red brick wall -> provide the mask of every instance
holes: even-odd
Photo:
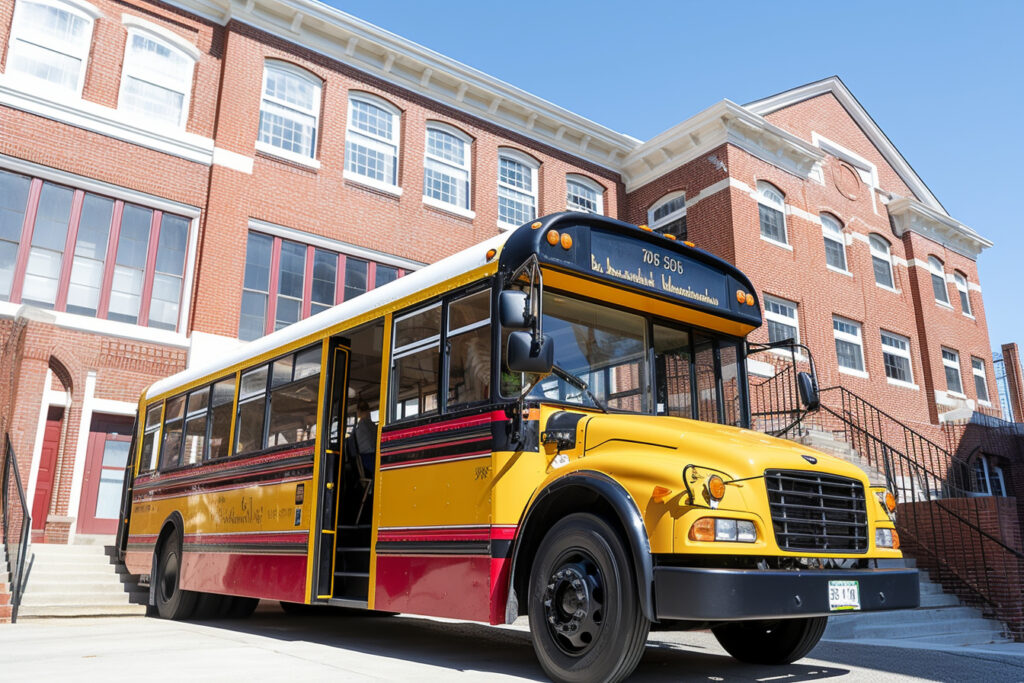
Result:
[[[1015,421],[1024,422],[1024,379],[1018,345],[1014,343],[1001,345],[1001,350],[1005,365],[1007,379],[1010,407]]]

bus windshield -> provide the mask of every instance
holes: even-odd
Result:
[[[556,364],[588,384],[591,391],[610,411],[678,416],[740,426],[747,425],[740,345],[739,340],[664,322],[655,322],[642,315],[548,291],[543,298],[543,330],[554,342]],[[551,374],[531,389],[527,399],[561,402],[589,407],[597,407],[586,393]]]

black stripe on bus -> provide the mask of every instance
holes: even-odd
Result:
[[[236,466],[230,468],[211,471],[206,471],[199,469],[187,476],[160,477],[135,485],[135,491],[141,491],[178,485],[189,485],[199,483],[208,483],[221,480],[234,481],[241,475],[254,474],[302,465],[312,466],[313,460],[312,452],[304,455],[259,463],[249,463],[241,462]]]
[[[378,541],[376,545],[376,551],[378,555],[490,555],[490,546],[488,541]]]
[[[184,552],[223,553],[238,554],[276,554],[303,555],[307,554],[308,543],[297,543],[227,544],[184,543],[182,547]]]

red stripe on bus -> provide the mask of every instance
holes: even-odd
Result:
[[[504,411],[492,411],[487,413],[435,423],[427,425],[387,432],[381,436],[381,443],[402,439],[433,434],[451,430],[488,424],[494,422],[508,421],[508,418]]]
[[[378,556],[376,568],[376,590],[374,607],[381,610],[486,622],[489,620],[490,558],[481,556]]]

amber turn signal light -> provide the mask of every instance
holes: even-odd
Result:
[[[723,498],[725,493],[725,482],[719,475],[712,475],[707,481],[708,491],[712,499],[719,500]]]
[[[745,298],[746,299],[745,303],[749,306],[753,306],[754,304],[754,297],[753,295],[748,293]]]
[[[690,540],[697,541],[711,542],[715,540],[715,524],[713,518],[704,517],[700,519],[690,527],[689,535]]]
[[[571,249],[573,242],[571,235],[565,233],[561,235],[561,240],[560,240],[562,248],[566,250]]]
[[[736,298],[739,303],[745,303],[746,297],[746,293],[742,290],[736,290]]]
[[[486,258],[488,261],[492,259],[493,259],[496,254],[497,253],[495,249],[489,249],[486,254]]]
[[[890,513],[895,512],[896,506],[896,498],[892,492],[886,491],[884,500],[886,508]]]
[[[553,246],[558,245],[560,237],[559,233],[555,230],[551,230],[547,232],[546,238],[549,244]]]

